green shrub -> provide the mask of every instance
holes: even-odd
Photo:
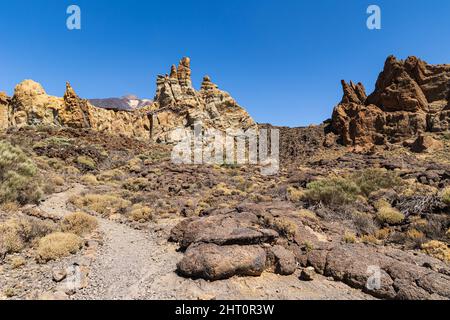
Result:
[[[17,201],[22,204],[38,202],[42,194],[38,177],[37,178],[38,169],[32,161],[21,149],[14,147],[6,141],[0,141],[0,203],[12,201]]]
[[[305,195],[306,199],[314,201],[321,202],[328,205],[341,205],[350,203],[356,200],[361,191],[359,187],[352,181],[348,179],[336,177],[331,177],[333,178],[324,179],[312,182],[307,185],[307,189]]]
[[[383,189],[393,188],[402,184],[402,179],[398,177],[396,173],[385,169],[368,169],[360,171],[352,175],[351,179],[357,184],[361,191],[365,196],[369,196],[373,192]]]
[[[87,170],[94,170],[96,169],[96,165],[95,161],[91,158],[87,156],[79,156],[76,160],[77,164]]]

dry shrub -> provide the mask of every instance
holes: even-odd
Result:
[[[77,252],[82,248],[82,241],[80,237],[76,235],[71,233],[55,232],[40,239],[38,244],[37,251],[37,257],[39,261],[44,262],[57,259],[68,256]]]
[[[357,239],[356,240],[356,235],[354,233],[347,231],[344,233],[343,240],[346,243],[356,243]]]
[[[38,219],[30,218],[12,218],[0,224],[0,258],[4,258],[8,254],[20,252],[22,250],[33,241],[42,237],[54,231],[56,227],[54,223],[42,221]]]
[[[17,201],[22,204],[31,203],[37,203],[42,196],[42,192],[40,188],[40,181],[38,178],[38,169],[32,161],[21,149],[14,147],[6,141],[0,141],[0,203]]]
[[[61,225],[61,230],[64,232],[72,233],[77,235],[82,236],[90,233],[98,227],[98,222],[96,218],[90,215],[83,212],[76,212],[68,215],[62,220]]]
[[[82,196],[76,196],[71,198],[69,201],[77,207],[82,209],[86,209],[94,211],[104,216],[109,216],[118,213],[123,213],[130,205],[131,207],[131,202],[120,197],[114,195],[106,194],[89,194]]]
[[[125,174],[122,170],[118,169],[114,169],[112,170],[104,171],[98,175],[98,180],[103,181],[121,181],[124,179],[125,175]]]
[[[122,187],[127,190],[135,192],[145,190],[149,184],[149,180],[145,178],[129,178],[123,183]]]
[[[383,200],[381,200],[377,202],[375,206],[378,210],[377,215],[378,220],[382,223],[385,223],[391,225],[396,225],[400,224],[404,221],[405,217],[400,211],[392,207],[390,204]]]
[[[374,235],[378,240],[385,240],[390,236],[391,232],[392,231],[388,228],[384,228],[376,231]]]
[[[361,237],[361,241],[366,244],[376,244],[376,245],[380,243],[378,239],[377,239],[375,235],[364,235]]]
[[[25,265],[26,264],[26,260],[23,257],[19,256],[14,256],[16,257],[12,257],[10,261],[10,264],[13,269],[17,269]]]
[[[275,218],[273,221],[273,227],[282,235],[286,237],[291,238],[295,237],[297,233],[297,225],[292,220],[285,218]]]
[[[98,185],[98,181],[96,176],[92,174],[86,174],[81,177],[81,181],[83,184],[93,186]]]
[[[149,207],[145,206],[141,204],[136,204],[134,205],[133,205],[129,213],[129,218],[134,221],[149,221],[153,219],[153,210]]]
[[[446,244],[442,242],[434,240],[431,241],[423,244],[421,246],[422,251],[429,255],[446,262],[450,262],[450,250]]]
[[[296,188],[291,186],[287,188],[287,199],[290,201],[294,202],[298,202],[302,200],[305,196],[305,191],[301,189]]]
[[[301,217],[312,220],[317,220],[317,215],[312,211],[306,209],[302,209],[296,212],[296,213]]]

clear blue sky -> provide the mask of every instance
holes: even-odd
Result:
[[[320,122],[331,115],[332,109],[341,98],[340,79],[362,81],[370,92],[388,54],[394,54],[401,58],[414,54],[432,63],[450,63],[450,0],[390,0],[386,1],[344,0],[179,0],[130,0],[126,1],[88,0],[0,0],[0,90],[11,94],[15,85],[24,79],[30,78],[40,82],[49,94],[62,95],[66,81],[70,81],[80,96],[86,98],[114,97],[132,93],[142,97],[152,98],[155,92],[155,75],[168,72],[171,64],[176,63],[183,56],[191,56],[194,85],[198,88],[203,76],[208,73],[222,89],[230,92],[251,114],[259,122],[270,122],[277,125],[297,126]],[[382,10],[382,31],[371,31],[366,28],[366,10],[369,4],[378,4]],[[66,27],[66,8],[71,4],[80,5],[82,12],[82,31],[69,31]]]

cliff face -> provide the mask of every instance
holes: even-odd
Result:
[[[450,130],[450,65],[430,65],[413,56],[405,60],[398,60],[391,55],[386,61],[383,72],[379,76],[374,93],[367,97],[363,85],[358,84],[342,82],[344,93],[343,99],[333,112],[332,123],[333,131],[338,134],[343,145],[364,145],[383,144],[387,142],[400,142],[417,136],[425,132],[438,132]]]
[[[153,104],[131,111],[125,111],[109,110],[95,107],[87,100],[79,98],[68,82],[66,86],[66,91],[63,98],[48,95],[41,85],[31,80],[26,80],[16,86],[14,96],[10,99],[4,94],[0,94],[0,129],[38,125],[46,125],[65,126],[75,128],[90,128],[97,131],[106,132],[141,138],[151,139],[158,142],[170,142],[172,130],[189,127],[200,120],[204,128],[227,129],[241,129],[245,130],[251,127],[256,127],[256,124],[244,109],[240,107],[228,93],[220,90],[210,81],[209,77],[205,77],[200,91],[196,91],[192,86],[190,63],[189,58],[183,58],[178,67],[173,66],[170,75],[158,76],[156,95]]]

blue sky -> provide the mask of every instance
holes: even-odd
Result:
[[[15,85],[24,79],[31,78],[41,83],[49,94],[63,95],[66,80],[70,81],[79,95],[85,98],[98,98],[135,94],[141,97],[152,98],[155,92],[155,75],[168,72],[171,64],[177,63],[182,56],[191,56],[194,85],[199,88],[203,75],[207,74],[223,89],[229,92],[259,122],[269,122],[277,125],[298,126],[321,122],[330,116],[333,108],[341,98],[340,79],[362,81],[370,93],[373,89],[375,81],[388,55],[393,54],[401,58],[416,55],[431,63],[450,63],[450,1],[446,0],[371,0],[225,0],[140,0],[116,1],[98,0],[32,0],[12,1],[0,0],[0,90],[11,94]],[[71,4],[78,4],[82,11],[82,31],[69,31],[66,27],[66,8]],[[371,31],[366,28],[366,9],[371,4],[380,5],[382,12],[382,30]]]

